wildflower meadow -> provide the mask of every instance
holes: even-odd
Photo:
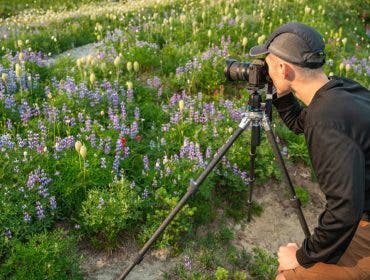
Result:
[[[45,1],[0,1],[0,279],[84,279],[80,268],[81,254],[78,249],[79,242],[87,242],[100,250],[115,250],[123,240],[132,240],[139,248],[146,242],[186,192],[191,180],[196,179],[237,127],[243,113],[248,111],[248,91],[244,82],[228,83],[224,75],[225,60],[230,58],[251,62],[248,52],[251,46],[264,41],[273,29],[287,21],[299,21],[315,27],[325,38],[327,57],[325,70],[328,74],[348,77],[370,87],[370,37],[369,4],[365,1],[344,0],[336,4],[330,0],[271,0],[267,1],[227,0],[208,1],[203,0]],[[256,247],[253,256],[230,247],[224,260],[215,256],[216,248],[231,243],[233,231],[222,225],[210,236],[200,239],[195,247],[201,248],[197,255],[187,250],[199,226],[212,223],[222,208],[228,218],[240,221],[246,217],[249,177],[249,154],[250,132],[246,130],[156,242],[153,249],[171,248],[171,256],[181,256],[177,268],[167,274],[167,279],[274,279],[276,258]],[[275,115],[274,128],[287,162],[310,164],[303,137],[291,134]],[[271,147],[263,134],[256,164],[257,186],[271,179],[281,180]],[[89,44],[94,48],[90,53],[75,57],[69,53],[72,49]],[[254,212],[261,210],[255,205]],[[206,245],[213,244],[211,251]]]

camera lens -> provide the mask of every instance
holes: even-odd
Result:
[[[250,63],[244,62],[240,62],[236,60],[230,59],[231,60],[226,60],[226,66],[224,70],[224,73],[227,79],[231,81],[248,81],[249,69],[249,67]]]

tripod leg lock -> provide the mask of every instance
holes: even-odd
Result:
[[[298,208],[297,209],[301,207],[301,203],[299,199],[299,197],[298,199],[295,195],[294,197],[290,199],[291,204],[294,208]]]
[[[197,182],[192,179],[191,178],[190,183],[188,187],[187,191],[192,193],[197,187],[198,186]]]

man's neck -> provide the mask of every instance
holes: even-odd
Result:
[[[327,76],[324,73],[311,80],[305,79],[300,80],[295,83],[292,87],[293,90],[297,98],[299,99],[307,106],[310,104],[313,98],[317,91],[325,85],[329,80]]]

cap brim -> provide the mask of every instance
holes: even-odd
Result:
[[[255,46],[250,49],[249,54],[251,56],[256,56],[263,55],[269,53],[269,52],[266,47],[266,45],[262,44],[264,45],[259,45]]]

